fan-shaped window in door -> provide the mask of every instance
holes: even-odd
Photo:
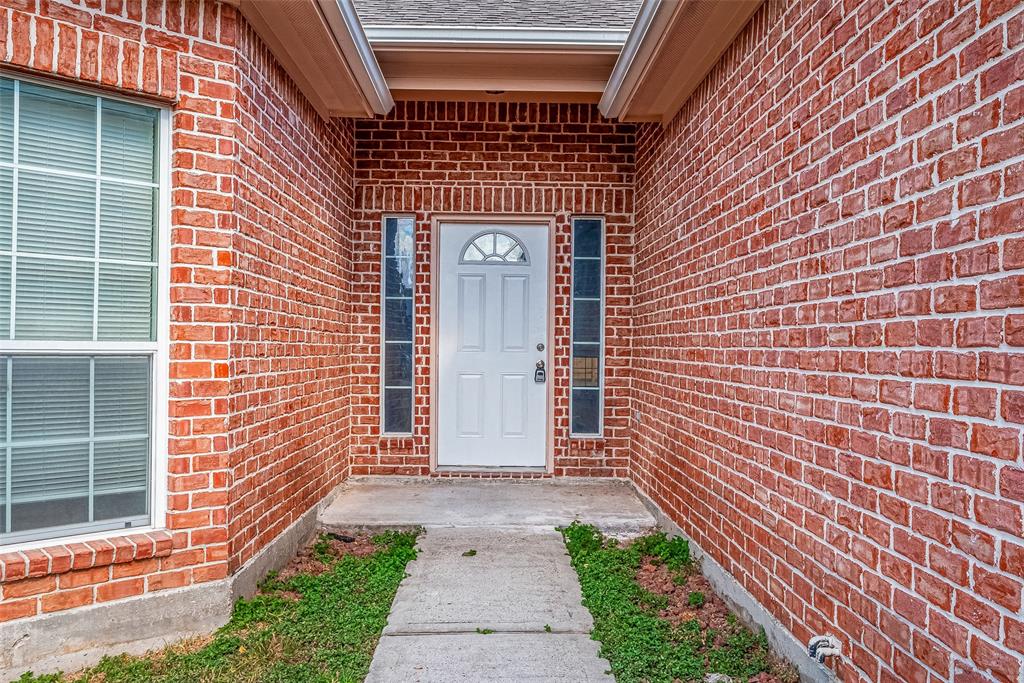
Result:
[[[527,251],[522,243],[512,235],[498,231],[488,231],[477,235],[468,241],[462,252],[460,262],[467,264],[528,264],[529,260]]]

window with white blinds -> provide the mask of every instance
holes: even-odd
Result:
[[[161,137],[166,123],[162,109],[0,76],[0,545],[151,524],[157,363],[160,344],[157,322]]]

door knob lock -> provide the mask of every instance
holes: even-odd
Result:
[[[545,348],[546,348],[544,343],[538,343],[536,346],[537,351],[541,352],[545,350]]]
[[[546,375],[545,362],[542,360],[538,360],[536,363],[536,367],[534,375],[534,379],[536,383],[544,383],[546,380]]]

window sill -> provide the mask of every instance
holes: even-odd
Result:
[[[171,533],[164,531],[151,531],[109,537],[101,539],[52,545],[40,548],[0,552],[0,583],[64,573],[70,571],[131,562],[144,559],[169,556],[173,548]]]

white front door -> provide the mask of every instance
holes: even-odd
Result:
[[[546,464],[547,386],[551,369],[544,367],[545,382],[536,381],[537,363],[548,361],[548,225],[498,225],[453,223],[440,225],[438,328],[438,428],[436,452],[438,466],[479,466],[540,467]]]

